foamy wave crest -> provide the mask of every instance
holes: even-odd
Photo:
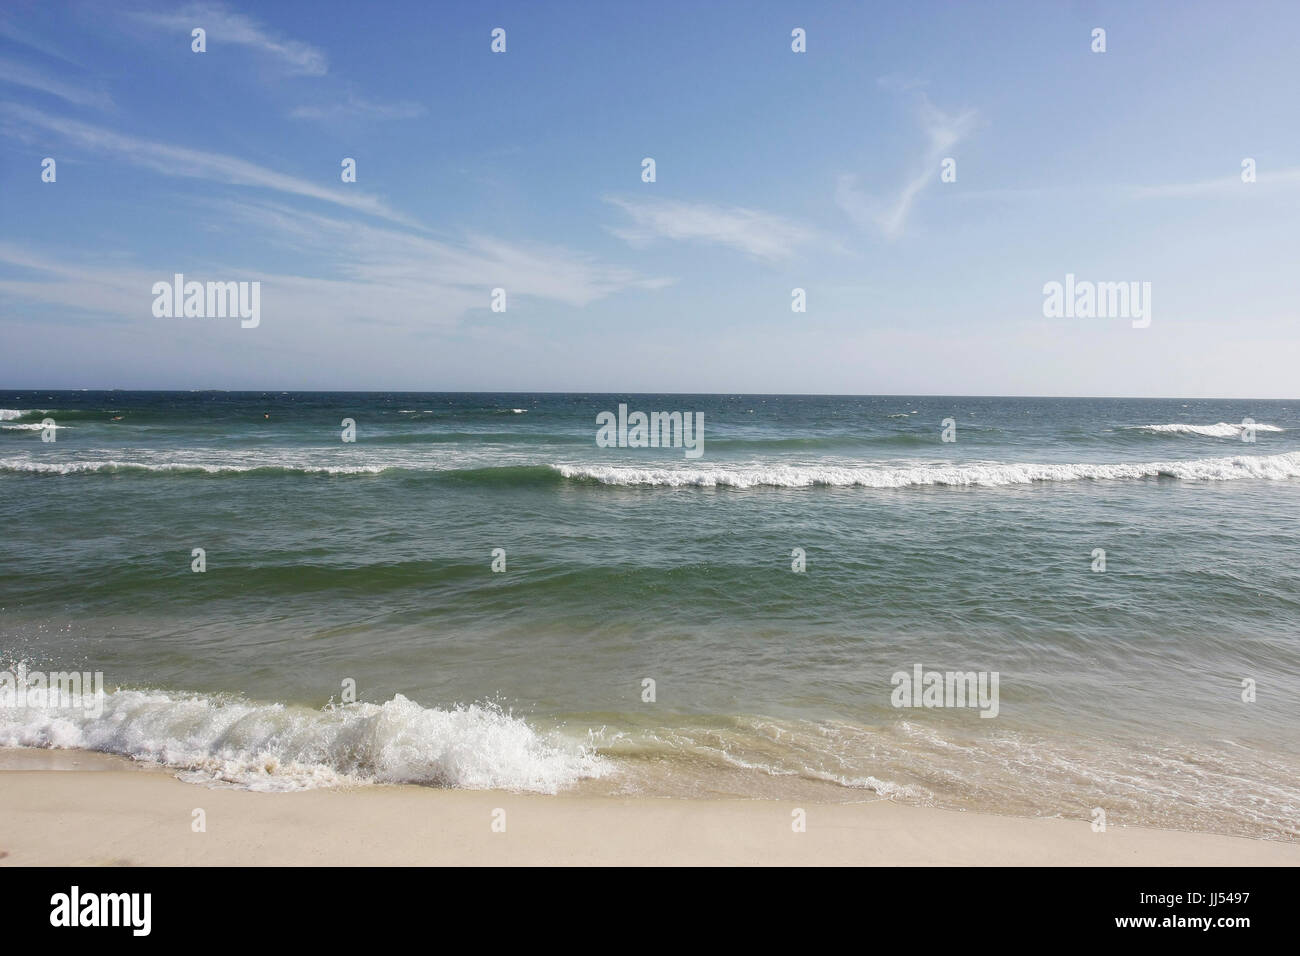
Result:
[[[234,465],[176,462],[146,463],[111,460],[92,461],[48,462],[25,459],[0,459],[0,473],[59,475],[105,473],[163,473],[219,475],[248,473],[353,475],[380,474],[390,466],[380,465],[331,466],[260,464]]]
[[[795,488],[818,486],[884,488],[934,485],[947,486],[999,486],[1057,481],[1134,479],[1167,477],[1185,480],[1288,479],[1300,477],[1300,452],[1266,456],[1241,456],[1142,463],[1045,464],[997,463],[957,465],[922,465],[903,467],[759,466],[715,466],[700,468],[639,468],[612,466],[553,466],[564,478],[599,482],[608,485],[671,487],[762,487]]]
[[[18,419],[30,413],[30,411],[9,409],[0,409],[0,421],[9,421]]]
[[[607,763],[583,746],[541,737],[522,720],[494,707],[474,705],[447,710],[424,708],[400,695],[381,705],[362,703],[319,710],[222,698],[120,689],[104,696],[101,715],[77,708],[0,708],[0,746],[95,750],[155,762],[179,770],[189,782],[224,783],[252,790],[277,791],[378,783],[412,783],[467,789],[501,789],[554,793],[584,778],[604,775]]]
[[[1125,426],[1130,430],[1136,430],[1159,434],[1184,434],[1220,438],[1239,437],[1246,428],[1253,427],[1256,432],[1283,432],[1283,428],[1268,424],[1257,424],[1249,426],[1239,423],[1220,422],[1212,425],[1198,425],[1179,423],[1146,425],[1140,426]]]
[[[56,429],[66,429],[72,426],[54,424],[46,426],[40,423],[18,423],[0,425],[0,429],[7,430],[22,430],[29,431],[44,430],[45,428]]]

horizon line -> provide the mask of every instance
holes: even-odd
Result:
[[[1208,397],[1169,395],[1164,396],[972,393],[852,393],[828,392],[668,391],[607,391],[591,389],[564,390],[546,389],[454,389],[346,387],[322,388],[298,387],[179,388],[102,386],[18,387],[0,386],[0,392],[140,392],[163,393],[267,393],[290,394],[321,393],[388,393],[450,395],[494,394],[509,395],[653,395],[781,397],[876,398],[980,398],[1144,401],[1300,401],[1299,397],[1218,396]]]

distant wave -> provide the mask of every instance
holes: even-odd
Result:
[[[491,407],[481,408],[459,408],[425,409],[421,410],[413,409],[399,409],[398,414],[445,414],[449,415],[464,414],[526,414],[528,409],[521,408],[505,408]]]
[[[997,463],[958,465],[920,465],[899,467],[765,466],[714,466],[671,468],[639,468],[624,466],[554,466],[565,478],[608,485],[670,487],[795,488],[820,486],[839,487],[894,488],[914,486],[1000,486],[1041,482],[1132,479],[1162,477],[1189,480],[1226,480],[1248,478],[1280,480],[1300,477],[1300,452],[1266,456],[1243,456],[1140,463],[1048,464]]]
[[[463,444],[536,445],[540,444],[589,446],[593,443],[590,435],[582,435],[521,431],[517,432],[427,431],[411,431],[374,434],[368,431],[363,439],[366,444],[415,445],[426,444]]]
[[[21,422],[38,424],[47,417],[59,422],[58,427],[68,427],[60,423],[68,420],[107,421],[119,414],[116,410],[50,409],[0,409],[0,422]]]
[[[424,708],[400,695],[381,705],[363,703],[317,710],[231,698],[121,689],[105,694],[101,716],[76,708],[0,707],[0,746],[84,749],[152,761],[183,772],[190,782],[222,782],[253,790],[292,790],[375,783],[413,783],[464,789],[502,789],[554,793],[584,778],[604,775],[607,764],[586,748],[543,739],[522,720],[494,707],[474,705],[449,709]]]
[[[379,465],[334,466],[330,465],[232,464],[212,464],[177,462],[148,463],[112,460],[49,462],[24,459],[0,459],[0,473],[54,475],[151,473],[181,475],[236,475],[241,474],[264,475],[309,474],[332,475],[374,475],[390,470],[389,466]]]
[[[1126,430],[1142,431],[1157,434],[1184,434],[1218,438],[1239,437],[1247,426],[1240,423],[1219,422],[1211,425],[1197,425],[1180,423],[1133,426],[1125,426]],[[1256,424],[1252,427],[1258,432],[1283,432],[1283,428],[1267,424]]]
[[[425,465],[417,461],[347,465],[263,462],[221,464],[176,462],[86,461],[46,461],[23,458],[0,459],[0,473],[45,475],[130,474],[210,477],[322,475],[331,476],[420,475],[442,481],[470,484],[512,486],[557,484],[562,481],[605,486],[771,488],[854,487],[887,489],[917,486],[989,487],[1046,482],[1164,478],[1187,480],[1290,479],[1300,477],[1300,452],[1263,456],[1240,456],[1147,462],[1037,464],[992,462],[964,464],[860,465],[698,464],[666,467],[596,464],[522,464],[456,468]]]
[[[744,451],[749,450],[760,453],[771,451],[804,450],[809,451],[860,448],[870,448],[879,446],[916,447],[935,446],[939,444],[938,434],[904,432],[887,434],[840,434],[803,436],[749,437],[740,438],[726,437],[707,438],[706,448],[725,449],[731,451]]]

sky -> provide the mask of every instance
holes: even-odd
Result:
[[[69,3],[8,0],[0,9],[0,388],[320,389],[1122,396],[1296,398],[1300,390],[1300,3],[1061,3],[479,2]],[[190,282],[260,282],[260,322],[252,329],[229,317],[156,317],[153,287],[179,272]],[[1119,317],[1045,316],[1044,285],[1076,281],[1150,283],[1150,325]],[[356,182],[342,181],[343,159],[356,160]],[[793,289],[804,289],[806,312],[792,311]],[[494,29],[505,30],[505,52],[492,51]],[[493,289],[505,289],[505,311],[493,311]],[[205,30],[205,52],[194,52],[193,29]]]

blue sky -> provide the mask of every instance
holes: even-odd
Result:
[[[427,3],[349,4],[319,1],[242,4],[7,3],[0,13],[0,387],[323,388],[1296,397],[1300,354],[1300,71],[1295,53],[1300,7],[1292,3]],[[154,318],[151,286],[180,272],[197,281],[261,281],[261,325],[243,330],[237,320]],[[1152,325],[1138,330],[1125,318],[1044,318],[1043,286],[1070,273],[1087,280],[1151,282]],[[357,159],[357,183],[340,182],[342,158]],[[207,30],[207,52],[191,52],[192,28]],[[41,182],[41,160],[56,158],[57,182]],[[806,289],[807,312],[790,311],[792,288]],[[507,311],[490,311],[492,288],[506,288]],[[657,182],[641,182],[642,158],[655,158]],[[494,27],[506,29],[506,53],[489,50]],[[793,28],[807,31],[807,53],[791,52]],[[957,181],[940,182],[940,162],[955,159]],[[1106,53],[1091,52],[1093,28],[1106,29]],[[1256,160],[1257,182],[1241,182],[1243,158]]]

